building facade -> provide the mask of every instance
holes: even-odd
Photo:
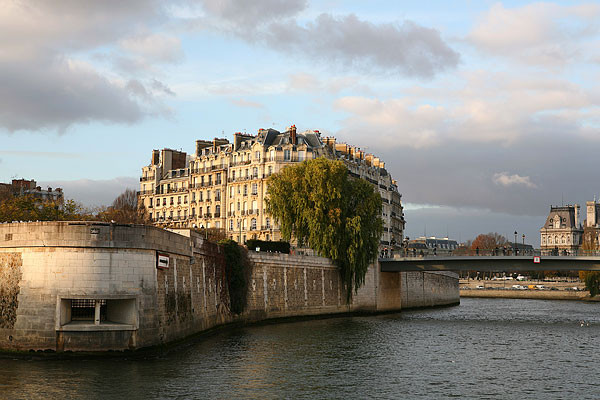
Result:
[[[558,206],[551,206],[548,216],[544,225],[540,230],[541,240],[541,249],[543,254],[570,253],[576,252],[581,246],[583,234],[583,228],[579,220],[579,204],[574,205]]]
[[[437,255],[448,255],[458,248],[458,242],[447,237],[439,238],[433,236],[429,237],[424,236],[411,240],[408,244],[409,254],[414,253],[418,254],[422,251],[424,255],[434,254]]]
[[[64,201],[64,195],[61,188],[52,189],[50,186],[45,190],[38,186],[35,180],[17,179],[13,179],[11,183],[0,183],[0,194],[6,194],[14,196],[33,196],[35,199],[43,201],[55,201],[61,203]]]
[[[191,155],[171,149],[153,150],[150,165],[143,167],[140,183],[139,201],[148,211],[155,225],[167,228],[214,228],[223,230],[228,237],[244,244],[248,239],[281,240],[281,234],[278,226],[266,212],[265,198],[268,178],[288,165],[320,157],[343,160],[353,177],[367,180],[377,188],[383,200],[382,215],[384,230],[380,245],[401,248],[405,224],[401,196],[394,181],[381,160],[350,145],[337,143],[335,138],[321,138],[319,131],[306,131],[298,134],[294,125],[282,132],[272,129],[260,129],[256,135],[236,133],[232,143],[224,138],[216,138],[211,141],[197,140],[195,153]]]

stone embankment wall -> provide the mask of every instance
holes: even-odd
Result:
[[[370,266],[363,286],[348,304],[345,288],[336,269],[329,260],[317,257],[248,252],[253,265],[249,285],[247,311],[237,317],[230,312],[224,256],[221,247],[205,241],[194,232],[186,231],[179,234],[153,227],[121,225],[89,222],[0,223],[0,349],[11,350],[98,351],[133,349],[171,342],[213,327],[235,321],[257,321],[272,318],[356,312],[398,311],[403,307],[440,305],[458,302],[458,279],[453,285],[449,276],[404,276],[400,273],[380,273],[378,266]],[[159,258],[168,260],[168,268],[159,268]]]
[[[458,280],[458,275],[453,272],[402,272],[402,308],[417,308],[459,304],[460,298]]]
[[[464,290],[460,290],[461,297],[486,298],[502,298],[525,299],[556,300],[579,300],[598,301],[599,299],[591,298],[588,291],[561,291],[539,290],[510,290],[488,289],[468,289]]]

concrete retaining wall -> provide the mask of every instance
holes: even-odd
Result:
[[[213,327],[235,321],[256,321],[273,318],[340,313],[358,311],[398,311],[404,307],[442,305],[458,302],[458,280],[454,293],[453,277],[445,275],[404,276],[400,273],[380,273],[378,266],[370,266],[364,284],[348,304],[344,287],[337,269],[329,260],[317,257],[248,252],[253,265],[249,284],[247,312],[237,317],[230,312],[224,256],[221,247],[204,241],[202,237],[190,231],[186,236],[153,227],[119,225],[99,223],[44,222],[0,224],[0,349],[11,350],[97,351],[133,349],[171,342]],[[91,313],[82,318],[77,304],[91,302]],[[159,253],[169,259],[169,268],[156,268]]]
[[[402,308],[416,308],[458,304],[460,299],[458,280],[458,274],[451,272],[402,272]]]

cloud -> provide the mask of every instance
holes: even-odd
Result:
[[[406,235],[413,239],[422,235],[426,232],[427,236],[445,237],[447,235],[451,238],[463,242],[474,239],[480,233],[497,232],[511,241],[515,240],[513,232],[517,230],[520,241],[522,233],[526,235],[525,242],[538,248],[540,238],[539,229],[544,224],[546,208],[540,211],[542,215],[530,216],[516,215],[504,212],[495,212],[485,208],[450,207],[445,206],[441,207],[421,207],[404,210],[407,224]]]
[[[121,57],[136,57],[147,62],[151,58],[156,62],[174,62],[179,53],[176,39],[163,35],[149,33],[143,36],[137,32],[148,32],[164,23],[167,17],[160,1],[136,0],[125,2],[112,0],[104,2],[59,0],[51,2],[3,1],[0,14],[0,128],[9,132],[51,130],[62,132],[72,125],[97,121],[109,123],[135,123],[148,116],[165,115],[166,109],[152,91],[138,89],[142,82],[136,87],[127,84],[131,77],[105,70],[85,59],[96,59],[89,53],[106,48],[113,48],[121,42]]]
[[[101,180],[93,180],[87,179],[64,181],[42,181],[38,183],[41,187],[63,188],[64,194],[67,199],[72,199],[88,207],[109,206],[117,196],[127,189],[139,190],[139,177],[118,177],[113,179]]]
[[[264,106],[263,104],[243,99],[233,99],[232,98],[231,103],[239,107],[248,108],[263,108]]]
[[[341,122],[344,132],[359,141],[370,141],[373,133],[377,132],[379,140],[372,145],[379,147],[406,147],[419,148],[443,145],[451,141],[459,141],[465,143],[494,143],[500,146],[508,146],[525,136],[542,134],[564,134],[568,132],[571,136],[597,138],[598,108],[600,104],[600,98],[596,93],[597,87],[590,86],[586,87],[554,77],[538,76],[532,73],[517,75],[484,71],[468,71],[463,74],[462,80],[454,78],[452,82],[435,88],[408,88],[405,97],[382,100],[374,97],[353,96],[341,97],[333,104],[336,109],[345,112],[348,116]]]
[[[345,90],[358,90],[365,93],[372,93],[372,89],[361,83],[361,78],[354,76],[348,76],[334,77],[326,79],[319,79],[316,75],[303,72],[291,74],[288,80],[288,87],[290,91],[313,92],[327,92],[333,94],[337,94]]]
[[[195,22],[204,29],[208,27],[218,29],[248,42],[261,44],[287,55],[302,56],[318,62],[326,60],[344,68],[353,68],[363,72],[376,70],[389,72],[412,77],[429,78],[442,71],[456,67],[461,56],[446,44],[437,30],[421,26],[411,21],[377,24],[362,20],[353,14],[337,17],[323,12],[313,20],[303,23],[298,22],[296,15],[306,7],[306,1],[295,1],[263,0],[250,2],[238,1],[206,0],[202,2],[206,15]]]
[[[83,154],[79,153],[63,152],[58,152],[26,151],[8,151],[0,150],[0,154],[3,154],[11,156],[26,157],[37,157],[56,159],[79,159],[84,158]]]
[[[493,176],[493,180],[495,184],[501,185],[506,187],[514,185],[518,185],[525,186],[529,188],[537,188],[537,186],[531,181],[529,176],[521,176],[517,174],[510,175],[506,172],[502,172],[500,173],[495,173]]]
[[[151,34],[147,35],[139,35],[123,39],[118,43],[123,49],[135,54],[151,60],[171,63],[180,61],[183,57],[183,52],[181,46],[181,42],[179,38],[173,36],[162,34]]]
[[[294,16],[305,9],[308,5],[307,0],[258,0],[252,1],[220,0],[200,0],[205,12],[211,16],[219,19],[222,24],[227,24],[229,29],[240,31],[245,30],[245,27],[251,26],[264,25],[276,20]]]
[[[528,64],[544,65],[552,67],[561,66],[573,60],[588,57],[584,42],[592,40],[591,50],[595,49],[592,54],[597,54],[600,10],[600,4],[586,4],[571,6],[563,6],[552,3],[535,3],[516,8],[505,8],[501,3],[497,3],[485,14],[481,16],[478,22],[466,38],[479,48],[487,52],[519,60]]]

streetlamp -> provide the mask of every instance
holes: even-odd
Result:
[[[522,239],[523,249],[523,253],[525,250],[525,234],[522,234]]]
[[[205,239],[207,240],[208,237],[208,233],[206,227],[205,229],[203,224],[201,224],[200,227],[200,229],[203,229],[205,233]]]
[[[514,233],[515,237],[514,242],[514,250],[513,255],[517,255],[517,236],[518,234],[516,230]]]

